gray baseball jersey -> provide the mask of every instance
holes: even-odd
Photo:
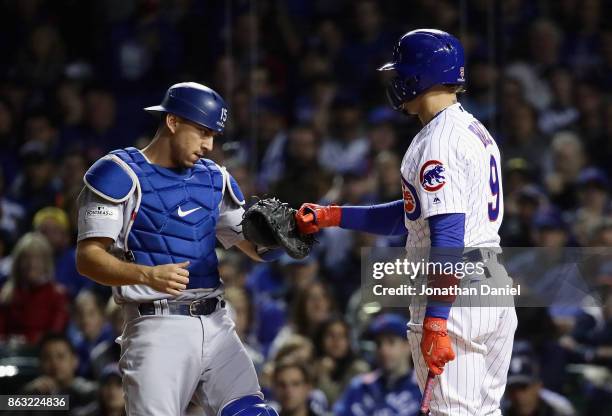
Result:
[[[182,415],[190,401],[197,403],[210,415],[218,414],[223,407],[234,400],[251,395],[262,397],[254,366],[236,333],[231,319],[226,308],[220,308],[212,314],[204,316],[181,316],[169,315],[167,304],[176,301],[184,301],[221,295],[223,291],[221,283],[217,288],[185,290],[177,297],[158,292],[146,285],[136,285],[113,287],[114,299],[122,305],[126,320],[123,334],[116,340],[121,346],[121,367],[127,415]],[[126,235],[137,200],[134,194],[122,203],[109,202],[86,188],[79,195],[78,240],[96,237],[112,238],[111,252],[121,259],[124,255]],[[243,209],[225,187],[225,192],[219,206],[219,215],[215,230],[217,238],[226,249],[244,240],[240,223],[242,219]],[[159,310],[157,315],[141,316],[137,304],[152,301]],[[188,216],[192,210],[182,211],[182,216]]]
[[[94,193],[85,186],[78,198],[78,241],[95,237],[104,237],[114,239],[110,252],[122,259],[124,248],[125,235],[137,198],[133,195],[124,202],[117,204],[104,199]],[[187,290],[177,297],[159,292],[145,285],[131,285],[113,289],[113,294],[117,303],[134,302],[144,302],[161,299],[175,299],[179,301],[185,301],[210,296],[216,296],[222,293],[222,287],[212,289],[199,289]],[[220,206],[220,213],[216,227],[216,237],[226,249],[231,247],[244,240],[240,223],[244,209],[234,201],[226,191]]]

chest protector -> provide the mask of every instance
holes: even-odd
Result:
[[[188,289],[207,288],[214,288],[219,285],[218,262],[215,250],[216,241],[215,230],[219,215],[219,207],[224,193],[224,176],[220,168],[211,160],[201,159],[191,168],[178,172],[148,163],[141,152],[134,148],[128,148],[110,152],[127,165],[137,178],[135,182],[137,203],[131,218],[132,222],[126,237],[125,248],[133,255],[133,259],[137,264],[157,265],[190,261],[188,268],[190,273]]]

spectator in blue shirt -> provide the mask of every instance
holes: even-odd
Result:
[[[421,395],[412,368],[410,358],[410,347],[406,335],[406,319],[400,315],[392,314],[384,314],[377,317],[369,327],[368,334],[376,340],[376,356],[378,368],[373,372],[367,373],[354,378],[347,389],[335,404],[333,414],[339,416],[385,416],[390,415],[405,416],[418,414]]]

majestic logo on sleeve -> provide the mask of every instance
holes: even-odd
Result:
[[[445,176],[442,174],[446,171],[441,161],[435,160],[429,160],[423,164],[420,170],[420,177],[419,175],[420,182],[425,191],[430,192],[436,192],[444,186],[446,182]]]
[[[413,186],[402,177],[402,189],[404,204],[404,209],[406,217],[410,220],[413,221],[417,220],[421,215],[421,211],[420,204],[416,190]]]

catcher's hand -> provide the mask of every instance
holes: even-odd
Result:
[[[295,217],[296,210],[290,207],[286,204],[275,198],[269,198],[260,200],[244,212],[243,216],[242,227],[243,233],[246,239],[260,247],[273,248],[281,247],[286,251],[289,256],[298,259],[304,258],[310,253],[315,241],[313,236],[300,233],[297,228]]]
[[[423,331],[420,346],[423,357],[430,371],[435,375],[439,375],[443,372],[443,368],[447,362],[456,359],[447,330],[447,322],[445,319],[430,317],[426,317],[423,324]]]

